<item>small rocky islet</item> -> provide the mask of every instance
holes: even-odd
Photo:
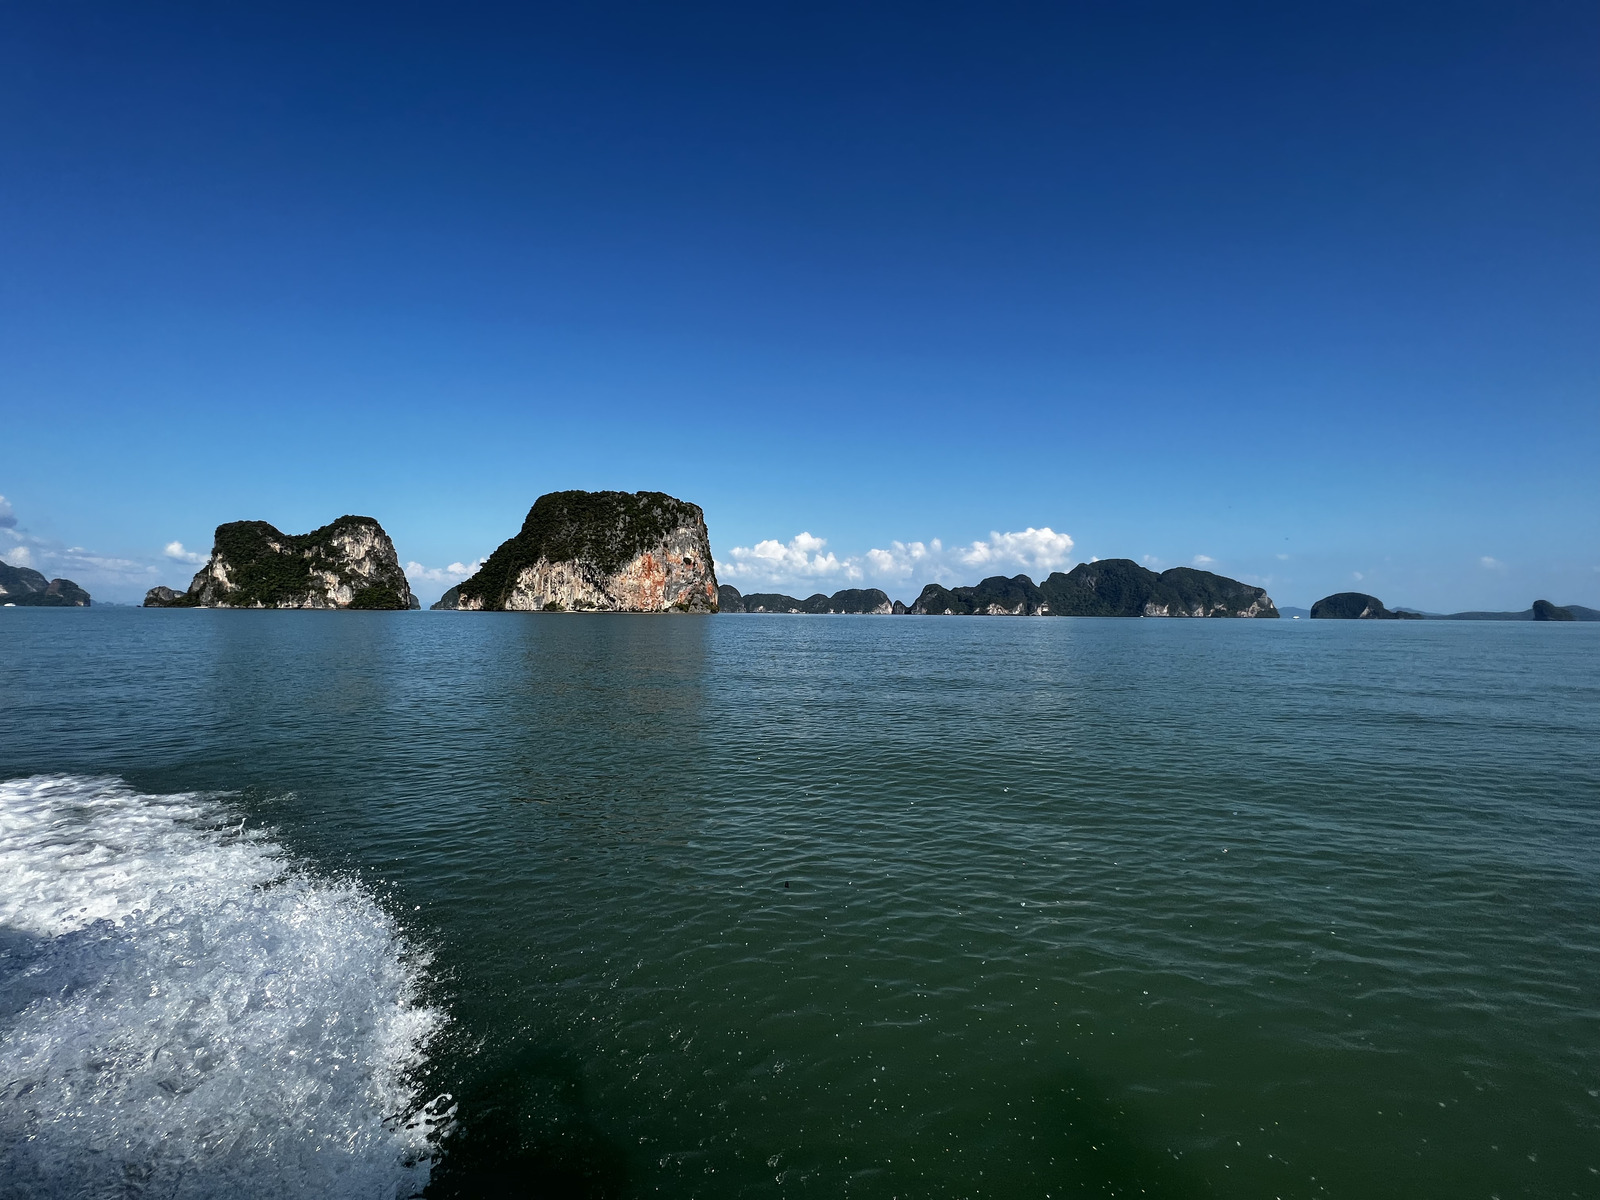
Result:
[[[472,576],[448,590],[432,609],[458,611],[797,614],[1279,618],[1279,611],[1264,589],[1208,571],[1183,566],[1157,573],[1129,559],[1094,560],[1035,583],[1028,575],[992,576],[968,587],[928,583],[910,606],[875,588],[854,588],[801,598],[779,593],[748,593],[718,583],[702,508],[664,493],[569,490],[539,496],[517,533],[502,543]],[[211,555],[183,593],[165,586],[149,589],[147,608],[419,609],[390,538],[375,518],[346,515],[305,535],[287,535],[264,521],[235,521],[218,526]],[[1600,620],[1597,610],[1539,600],[1526,612],[1434,614],[1388,609],[1377,596],[1346,591],[1322,598],[1310,610],[1311,619],[1374,620],[1430,619],[1570,621]],[[0,599],[6,603],[87,606],[90,598],[76,584],[0,563]]]

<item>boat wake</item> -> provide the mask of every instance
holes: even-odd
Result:
[[[55,775],[0,782],[0,1197],[137,1196],[181,1197],[413,1196],[426,1185],[434,1146],[448,1116],[442,1100],[424,1104],[415,1079],[444,1015],[418,998],[426,962],[410,949],[393,919],[358,884],[315,879],[287,862],[281,848],[263,834],[225,827],[222,807],[199,795],[142,795],[115,780]]]

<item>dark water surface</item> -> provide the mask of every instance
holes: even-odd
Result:
[[[358,880],[405,940],[433,949],[420,996],[449,1022],[430,1044],[417,1095],[451,1094],[457,1121],[433,1169],[429,1195],[736,1196],[1595,1197],[1600,1184],[1600,625],[209,612],[0,610],[0,778],[63,774],[27,802],[58,821],[54,787],[127,788],[146,798],[209,790],[313,880]],[[14,1087],[2,1105],[45,1120]],[[34,1053],[14,1029],[8,1054]],[[206,1195],[200,1169],[183,1194]]]

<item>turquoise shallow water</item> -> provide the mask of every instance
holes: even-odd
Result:
[[[379,1016],[405,1004],[439,1023],[396,1106],[448,1093],[455,1117],[433,1165],[429,1195],[1441,1197],[1595,1196],[1600,1188],[1600,627],[1511,624],[611,616],[6,610],[0,614],[0,778],[59,776],[25,802],[56,822],[76,822],[85,797],[117,792],[120,813],[184,792],[214,793],[220,815],[183,818],[223,849],[258,836],[309,896],[334,895],[325,942],[369,947],[317,978],[411,975],[361,994]],[[1,1132],[48,1127],[63,1146],[98,1135],[66,1103],[54,1114],[1,1079]],[[230,1142],[233,1155],[286,1153],[330,1100],[311,1086],[277,1132]],[[325,1066],[357,1070],[378,1035],[358,1023]],[[204,1144],[169,1168],[194,1196],[208,1194]],[[274,1012],[318,1004],[348,1015],[347,993],[305,985]],[[41,1035],[16,1012],[0,1048],[23,1059]],[[405,1194],[418,1174],[370,1169],[366,1194]],[[0,957],[14,978],[55,944],[46,939]],[[373,1135],[360,1142],[367,1164],[417,1148]],[[278,1038],[224,1012],[221,1040]],[[139,1097],[117,1092],[101,1114],[132,1121]],[[19,921],[42,901],[11,884]]]

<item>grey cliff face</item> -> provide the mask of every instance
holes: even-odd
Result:
[[[185,594],[164,587],[152,588],[144,600],[147,607],[322,609],[409,609],[415,604],[392,543],[380,524],[370,517],[345,516],[306,535],[286,535],[263,521],[241,521],[218,526],[211,558],[195,576]]]
[[[698,506],[658,493],[587,492],[571,491],[544,495],[536,501],[519,533],[501,545],[475,575],[444,596],[436,607],[475,611],[718,612],[718,588],[703,513]]]

